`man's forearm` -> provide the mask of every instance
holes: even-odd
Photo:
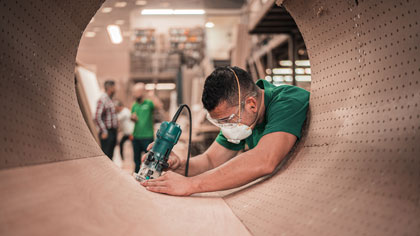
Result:
[[[243,153],[216,168],[191,178],[194,193],[216,191],[229,189],[241,186],[254,180],[260,177],[271,173],[272,169],[267,167],[268,165],[262,156],[252,152],[250,151]]]
[[[189,166],[189,171],[188,175],[191,176],[195,176],[207,171],[213,168],[210,162],[206,153],[204,153],[191,158],[190,157]]]

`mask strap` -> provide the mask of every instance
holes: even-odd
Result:
[[[232,72],[234,75],[236,79],[238,88],[238,101],[239,103],[238,102],[239,106],[239,121],[241,118],[241,96],[240,85],[239,80],[235,72],[232,68],[228,67],[229,70],[232,71]]]

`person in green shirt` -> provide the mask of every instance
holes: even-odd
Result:
[[[131,109],[131,120],[135,122],[133,134],[133,142],[132,140],[134,154],[135,168],[135,174],[139,171],[141,162],[140,160],[142,152],[146,152],[149,144],[153,142],[154,137],[153,118],[153,112],[155,108],[159,109],[162,108],[162,104],[160,100],[152,95],[150,100],[147,96],[144,83],[136,83],[133,88],[133,95],[136,99]]]
[[[241,186],[265,175],[271,174],[279,164],[291,150],[294,145],[301,137],[302,127],[306,119],[309,102],[309,92],[296,86],[284,85],[277,87],[264,80],[259,80],[255,83],[247,72],[237,67],[222,67],[215,70],[206,78],[202,98],[203,106],[208,112],[207,118],[215,125],[221,128],[221,132],[211,146],[201,155],[191,158],[189,166],[189,177],[183,176],[186,160],[172,153],[168,161],[170,170],[157,179],[149,180],[142,183],[148,190],[173,195],[190,195],[194,193],[224,190]],[[239,153],[239,151],[244,149],[246,143],[250,150]]]

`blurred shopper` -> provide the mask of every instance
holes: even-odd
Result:
[[[112,161],[113,154],[117,139],[117,132],[118,124],[116,112],[114,104],[112,98],[115,93],[115,82],[111,80],[107,80],[104,84],[105,92],[100,98],[97,103],[96,113],[95,116],[95,121],[99,128],[99,136],[102,150]]]
[[[116,110],[119,123],[119,127],[123,135],[119,143],[119,147],[120,151],[121,159],[124,160],[123,149],[124,143],[128,140],[133,140],[133,138],[132,134],[134,130],[134,123],[131,119],[131,114],[130,110],[123,105],[122,102],[117,100],[115,103]]]
[[[136,83],[133,88],[133,94],[135,101],[132,107],[131,112],[132,113],[131,118],[135,123],[133,135],[133,146],[135,166],[135,170],[136,174],[139,171],[141,162],[141,153],[146,152],[149,144],[153,142],[154,135],[153,122],[153,113],[154,109],[162,109],[162,102],[158,98],[153,95],[149,97],[147,96],[144,83]]]

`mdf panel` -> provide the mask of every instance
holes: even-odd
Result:
[[[289,161],[276,175],[264,182],[226,197],[226,201],[251,232],[256,235],[418,235],[420,231],[420,128],[420,48],[420,2],[411,0],[397,1],[310,1],[290,0],[283,3],[295,20],[304,38],[311,62],[312,76],[309,125],[301,142]]]

